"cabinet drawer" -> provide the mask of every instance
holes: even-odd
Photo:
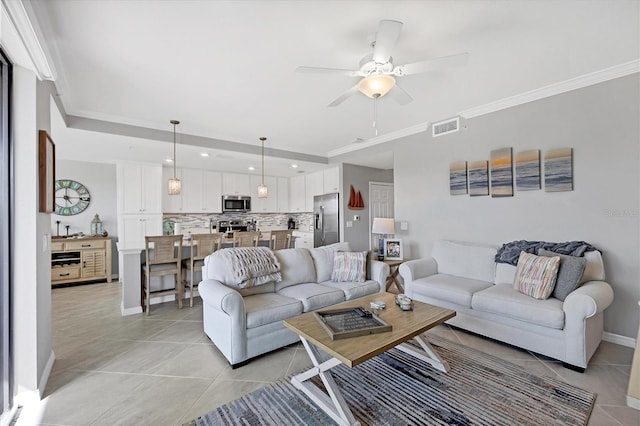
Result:
[[[63,242],[52,242],[51,245],[51,251],[63,251]]]
[[[79,264],[78,266],[68,267],[55,267],[51,269],[51,280],[52,282],[65,280],[80,279],[81,271]]]
[[[65,250],[72,250],[93,249],[99,249],[105,247],[105,240],[89,240],[87,241],[74,241],[65,243]]]

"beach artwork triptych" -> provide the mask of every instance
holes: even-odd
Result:
[[[450,195],[488,196],[491,192],[491,197],[508,197],[514,195],[514,158],[511,147],[490,151],[490,161],[458,161],[450,164]],[[573,168],[572,147],[546,151],[544,157],[544,186],[546,192],[573,191]],[[541,190],[541,166],[539,150],[527,150],[515,153],[515,189],[519,191]]]

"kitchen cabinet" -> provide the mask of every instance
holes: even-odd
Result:
[[[289,205],[289,179],[287,178],[278,177],[276,185],[277,189],[276,207],[276,211],[280,213],[286,213],[290,212]]]
[[[305,204],[306,200],[305,193],[305,176],[303,175],[291,177],[289,183],[289,208],[290,212],[304,212],[306,207]]]
[[[74,240],[52,241],[51,248],[51,280],[52,284],[57,284],[98,280],[104,279],[108,282],[111,282],[111,258],[112,248],[110,238],[96,237],[94,238],[86,238]]]
[[[295,238],[294,245],[295,248],[307,248],[309,249],[314,248],[314,234],[311,232],[304,232],[295,230],[297,231],[293,231],[292,236]]]
[[[189,213],[221,213],[222,209],[221,194],[222,196],[222,189],[221,185],[222,177],[221,173],[201,170],[189,169],[182,169],[183,180],[182,189],[182,212]]]
[[[230,173],[222,173],[222,189],[223,195],[248,195],[251,193],[250,186],[250,178],[248,174]]]
[[[183,211],[182,206],[183,198],[182,194],[173,195],[169,195],[167,191],[162,191],[162,209],[163,213],[179,213]],[[162,172],[162,182],[165,183],[169,181],[174,175],[174,171],[172,167],[163,167]],[[183,182],[182,169],[178,168],[176,170],[176,177]],[[184,182],[182,186],[184,187]]]
[[[118,229],[119,227],[119,243],[121,247],[128,249],[137,248],[144,249],[145,245],[145,236],[156,236],[163,235],[162,228],[162,215],[146,215],[121,215],[119,218]]]
[[[333,168],[323,170],[323,194],[340,192],[340,187],[339,170],[338,166]]]
[[[162,167],[159,165],[153,165],[133,163],[119,163],[117,167],[118,179],[118,212],[125,214],[133,214],[146,213],[150,214],[162,212]]]
[[[251,201],[252,205],[250,210],[254,213],[273,213],[277,211],[277,200],[278,196],[277,179],[271,176],[264,176],[264,182],[268,190],[268,198],[258,198],[258,187],[262,182],[262,177],[260,176],[251,175],[250,180],[251,190],[250,194],[252,198]]]
[[[309,212],[313,211],[314,201],[314,196],[323,194],[323,171],[311,173],[305,176],[305,211]]]

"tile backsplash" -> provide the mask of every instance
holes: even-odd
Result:
[[[180,225],[183,232],[194,230],[208,229],[211,220],[215,225],[219,221],[238,221],[245,223],[248,221],[256,221],[257,228],[266,230],[277,229],[287,229],[288,218],[293,218],[296,222],[297,229],[304,231],[312,231],[313,217],[312,213],[243,213],[238,213],[234,214],[163,214],[163,220],[171,220]]]

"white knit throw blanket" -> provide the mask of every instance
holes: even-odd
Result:
[[[234,282],[226,284],[231,284],[239,288],[247,288],[256,286],[273,281],[281,281],[280,265],[277,259],[271,250],[266,247],[240,247],[224,249],[219,251],[219,255],[231,266]]]

